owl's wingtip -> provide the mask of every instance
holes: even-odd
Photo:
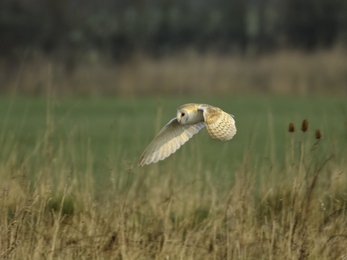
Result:
[[[142,158],[138,161],[137,166],[141,167],[145,165],[145,163]]]
[[[137,165],[140,167],[142,167],[151,163],[150,161],[149,163],[147,159],[146,161],[145,159],[141,157],[138,162]]]

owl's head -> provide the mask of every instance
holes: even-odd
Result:
[[[183,108],[179,108],[177,111],[177,121],[181,124],[186,124],[189,118],[189,114],[188,111]]]

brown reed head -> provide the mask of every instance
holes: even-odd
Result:
[[[293,123],[290,123],[289,126],[288,131],[292,133],[293,132],[295,132],[295,128]]]
[[[305,118],[302,123],[301,129],[304,133],[305,132],[308,130],[308,122]]]
[[[318,128],[315,133],[315,137],[318,141],[319,140],[322,138],[322,134],[320,130]]]

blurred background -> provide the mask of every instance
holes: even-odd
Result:
[[[331,0],[148,0],[120,1],[116,0],[0,0],[0,93],[17,93],[27,95],[40,95],[46,93],[48,84],[56,96],[77,95],[110,95],[119,96],[200,94],[204,95],[273,94],[278,95],[347,94],[347,1]]]

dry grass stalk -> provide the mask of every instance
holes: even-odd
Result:
[[[269,259],[330,259],[332,252],[335,259],[347,253],[344,241],[333,241],[329,238],[337,235],[345,222],[344,208],[345,202],[338,207],[336,202],[325,203],[324,212],[314,202],[323,195],[335,196],[336,186],[331,183],[328,190],[318,184],[318,174],[315,174],[306,191],[298,188],[297,177],[292,180],[278,179],[270,183],[264,172],[264,180],[260,182],[260,194],[256,196],[255,182],[248,178],[247,166],[240,168],[235,177],[235,184],[230,185],[230,191],[218,191],[217,200],[211,201],[215,195],[217,185],[210,177],[205,188],[198,181],[186,187],[185,181],[168,182],[159,169],[148,172],[149,176],[141,177],[131,185],[126,195],[120,191],[110,191],[109,196],[103,198],[104,202],[94,203],[95,198],[91,197],[87,190],[70,189],[74,199],[73,203],[80,209],[70,213],[66,210],[67,192],[70,184],[65,184],[61,199],[55,199],[59,207],[53,208],[46,202],[54,199],[49,187],[37,185],[34,190],[23,189],[29,201],[37,193],[37,198],[26,208],[27,200],[20,200],[16,202],[18,209],[11,215],[11,207],[0,200],[0,245],[2,255],[9,259],[22,259],[34,253],[35,257],[50,258],[72,258],[76,257],[107,258],[114,256],[124,259],[132,259],[175,258],[179,256],[184,259],[223,259],[227,257],[234,259],[242,257],[253,259],[265,254]],[[296,168],[288,168],[288,176],[297,176]],[[334,247],[324,246],[328,243],[334,243]],[[58,182],[67,182],[62,177]],[[11,242],[7,242],[7,237],[12,237]],[[5,222],[10,229],[4,229]],[[85,201],[80,206],[78,201]],[[254,197],[260,197],[260,202]]]

